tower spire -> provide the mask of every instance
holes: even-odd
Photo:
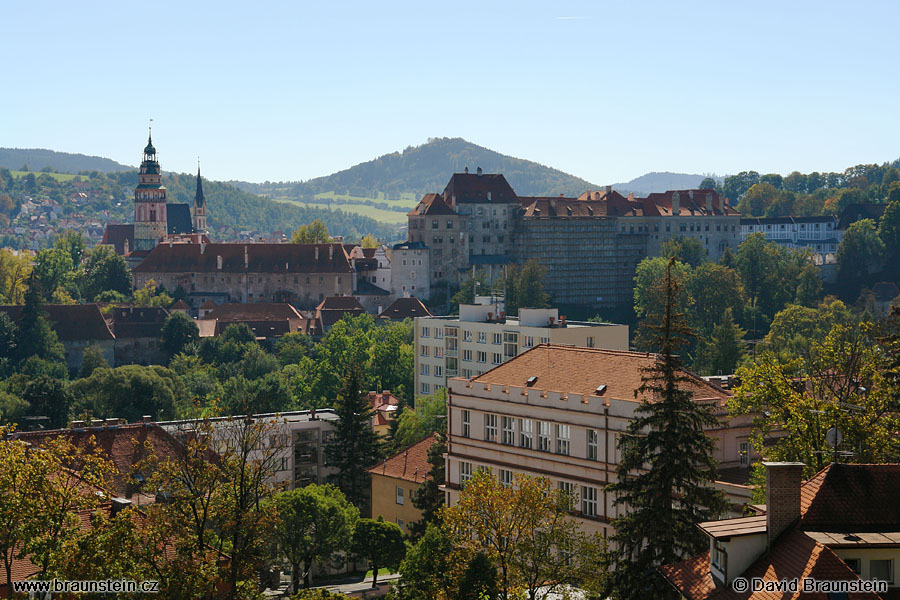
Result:
[[[206,222],[205,199],[202,186],[202,180],[200,168],[200,160],[198,156],[197,186],[194,201],[194,233],[206,233]]]

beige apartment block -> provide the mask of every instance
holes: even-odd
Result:
[[[518,318],[506,317],[501,303],[484,302],[484,304],[460,305],[460,316],[436,316],[415,318],[415,385],[417,397],[430,394],[447,386],[448,379],[455,377],[472,378],[540,344],[553,344],[624,350],[628,349],[629,332],[627,325],[569,321],[555,309],[520,308]]]
[[[643,368],[653,365],[655,354],[553,345],[540,345],[470,380],[455,377],[449,381],[448,408],[448,446],[445,489],[449,506],[456,503],[463,486],[477,469],[489,469],[503,483],[511,483],[516,474],[548,477],[557,488],[575,493],[577,499],[574,516],[585,531],[612,534],[610,523],[622,512],[613,495],[605,490],[606,485],[616,481],[616,469],[621,457],[618,447],[619,438],[626,431],[642,398],[634,395],[641,382]],[[715,456],[720,466],[720,480],[715,485],[725,491],[736,516],[750,497],[750,487],[744,484],[749,476],[750,417],[730,417],[725,409],[730,392],[689,373],[694,401],[712,404],[721,424],[707,433],[716,440]]]

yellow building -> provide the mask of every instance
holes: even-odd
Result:
[[[411,503],[418,488],[427,478],[430,466],[427,460],[428,450],[434,442],[434,434],[405,449],[400,451],[369,470],[371,477],[372,515],[374,519],[381,515],[386,521],[397,523],[406,534],[411,523],[421,520],[423,514]]]

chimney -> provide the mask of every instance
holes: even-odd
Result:
[[[206,244],[202,242],[199,244],[200,248],[200,254],[203,255],[205,251],[205,248]]]
[[[477,171],[476,172],[479,177],[481,176],[483,172],[481,166],[477,167]]]
[[[676,216],[680,214],[680,198],[678,192],[673,192],[672,197],[672,215],[676,215]]]
[[[317,245],[314,250],[314,257],[317,262],[319,259],[319,248]]]
[[[608,185],[604,187],[607,195],[611,193],[612,191],[612,186],[610,185]]]
[[[766,507],[767,541],[770,548],[775,539],[796,521],[800,516],[800,488],[804,463],[796,462],[763,462],[766,469],[767,500]]]
[[[248,249],[248,245],[244,245],[244,261],[245,269],[249,268],[249,260]]]
[[[713,193],[708,193],[706,202],[707,208],[707,212],[712,215],[713,209]]]
[[[487,201],[490,202],[492,198],[490,197],[492,196],[491,191],[488,191],[487,194]]]
[[[217,269],[220,270],[222,269],[222,257],[221,255],[217,255]]]
[[[111,505],[110,510],[111,516],[114,516],[122,510],[126,509],[132,504],[131,500],[123,498],[113,497],[111,500]]]
[[[333,260],[334,247],[333,245],[329,245],[329,259],[330,261]]]
[[[146,424],[152,423],[152,416],[150,415],[143,415],[142,418],[142,422]]]
[[[463,173],[468,174],[469,170],[468,171],[468,166],[466,166]]]

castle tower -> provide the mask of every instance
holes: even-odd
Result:
[[[202,185],[202,180],[200,172],[199,160],[198,162],[197,186],[194,201],[193,214],[194,212],[194,224],[193,222],[194,233],[205,234],[207,230],[206,217],[206,208]]]
[[[144,150],[139,176],[139,181],[134,194],[134,250],[152,250],[167,233],[166,188],[161,185],[161,172],[151,135]]]

